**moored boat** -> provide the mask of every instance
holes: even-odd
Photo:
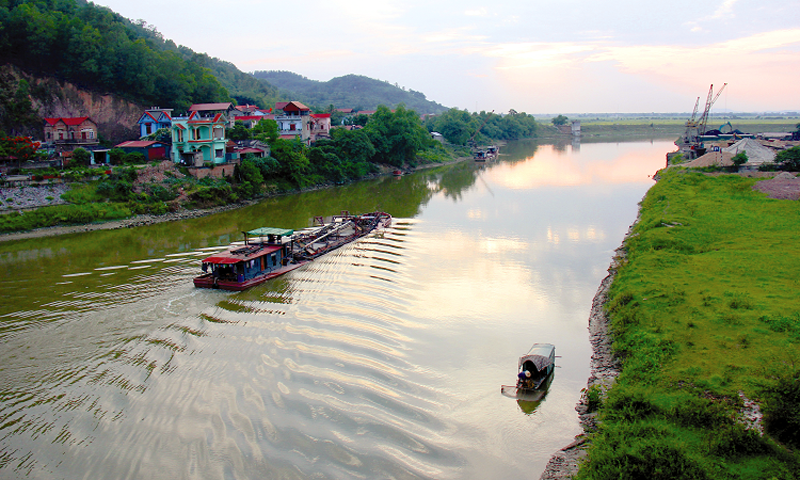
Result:
[[[501,386],[501,392],[505,394],[513,393],[517,395],[522,394],[531,394],[546,389],[548,382],[554,371],[555,367],[555,345],[547,343],[535,343],[527,353],[519,358],[518,363],[518,377],[516,386]]]
[[[316,216],[314,226],[297,231],[282,228],[264,227],[244,232],[245,240],[243,245],[236,246],[210,256],[202,260],[202,269],[204,273],[194,278],[193,282],[196,287],[240,291],[254,286],[298,268],[323,255],[368,234],[377,228],[383,228],[391,225],[391,216],[383,211],[351,216],[347,211],[326,219]]]

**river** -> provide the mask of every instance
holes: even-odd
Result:
[[[587,321],[593,296],[657,171],[674,145],[668,140],[624,143],[587,143],[557,147],[521,141],[505,147],[499,160],[481,167],[468,162],[324,190],[268,199],[256,205],[203,218],[131,228],[0,243],[0,478],[65,479],[429,478],[538,478],[551,454],[571,441],[580,430],[574,407],[590,373]],[[241,231],[264,226],[295,228],[307,227],[313,216],[380,209],[394,215],[392,227],[338,250],[280,278],[239,293],[197,289],[191,285],[202,258],[242,238]],[[555,343],[558,368],[545,398],[537,405],[502,396],[499,386],[515,382],[517,360],[535,342]]]

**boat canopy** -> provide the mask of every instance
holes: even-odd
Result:
[[[234,264],[239,262],[252,260],[279,250],[281,250],[282,246],[271,246],[267,247],[252,249],[247,249],[245,248],[233,251],[224,251],[208,257],[202,260],[202,263],[219,264]]]
[[[250,236],[266,236],[270,235],[281,236],[289,236],[293,234],[295,230],[289,229],[278,228],[272,227],[263,227],[246,232]]]
[[[518,366],[521,369],[526,362],[531,362],[539,372],[545,371],[554,361],[554,353],[555,347],[551,344],[542,343],[540,344],[534,344],[529,353],[519,358]]]

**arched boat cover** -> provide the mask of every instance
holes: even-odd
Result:
[[[542,343],[540,344],[536,343],[531,349],[529,353],[519,358],[518,368],[522,368],[523,364],[528,361],[532,362],[539,372],[544,371],[554,362],[554,345]]]

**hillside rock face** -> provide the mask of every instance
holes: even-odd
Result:
[[[29,98],[33,112],[43,119],[53,117],[75,117],[88,116],[97,123],[101,138],[117,143],[126,140],[137,139],[139,135],[137,123],[144,111],[145,107],[123,99],[115,95],[92,92],[70,83],[62,82],[50,77],[37,77],[26,73],[12,65],[0,66],[0,74],[4,79],[5,87],[17,88],[21,79],[27,80],[30,88]],[[43,138],[43,126],[33,136],[39,138]],[[6,85],[10,81],[15,81],[16,85]]]

